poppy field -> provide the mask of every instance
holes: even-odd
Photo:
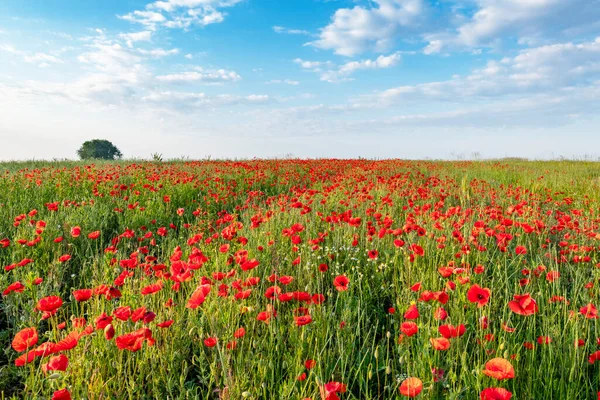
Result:
[[[600,165],[589,162],[529,162],[517,160],[443,162],[352,160],[279,160],[152,162],[42,162],[0,164],[0,399],[267,399],[332,400],[367,399],[600,399],[600,328],[598,321],[600,274]]]

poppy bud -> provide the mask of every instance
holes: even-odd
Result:
[[[106,340],[110,340],[114,337],[115,333],[114,326],[113,328],[112,324],[109,324],[104,328],[104,332]]]

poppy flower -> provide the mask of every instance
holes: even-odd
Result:
[[[528,293],[523,295],[514,295],[514,301],[509,301],[508,306],[514,313],[525,316],[532,315],[538,312],[538,307],[535,300]]]
[[[139,330],[122,335],[115,338],[115,342],[118,348],[122,350],[127,350],[132,352],[136,352],[140,350],[145,340],[152,344],[153,340],[151,331],[147,328],[141,328]]]
[[[337,290],[341,292],[344,291],[348,290],[349,280],[345,275],[342,275],[335,277],[333,283],[336,289]]]
[[[419,312],[417,306],[414,304],[412,304],[407,310],[404,315],[404,318],[409,320],[413,320],[418,318],[419,316]]]
[[[303,326],[308,324],[312,322],[313,321],[311,317],[308,315],[304,315],[306,316],[302,316],[294,317],[295,321],[297,326]]]
[[[515,249],[515,253],[518,255],[525,255],[527,254],[527,250],[526,247],[522,246],[517,246]]]
[[[239,339],[240,338],[244,336],[246,332],[245,329],[246,328],[241,327],[236,330],[233,335],[234,337]]]
[[[594,304],[590,303],[588,305],[580,308],[580,313],[589,319],[594,319],[598,318],[598,311]]]
[[[215,337],[209,337],[209,338],[203,340],[205,346],[210,348],[216,346],[218,342],[218,339]]]
[[[399,388],[399,391],[401,395],[411,398],[416,397],[422,391],[423,387],[422,381],[418,378],[414,377],[409,377],[403,381]]]
[[[444,325],[443,325],[438,328],[439,331],[442,336],[448,339],[463,336],[466,331],[465,325],[461,324],[455,327],[455,326],[448,324]]]
[[[12,342],[12,346],[15,351],[22,352],[28,349],[33,347],[38,341],[38,335],[37,331],[35,327],[25,328],[18,332],[15,336]]]
[[[600,360],[600,350],[591,354],[588,359],[589,364],[593,364],[597,361]]]
[[[486,363],[483,372],[485,375],[499,380],[510,379],[514,378],[515,374],[514,369],[512,365],[508,360],[501,358],[494,358]]]
[[[74,238],[78,238],[80,236],[81,232],[81,228],[78,226],[76,226],[72,228],[70,232],[72,237]]]
[[[207,284],[198,286],[191,296],[187,303],[186,307],[191,309],[195,309],[201,305],[205,300],[211,289],[211,286]]]
[[[401,325],[401,330],[403,334],[409,337],[414,335],[419,332],[418,331],[418,325],[415,323],[410,321],[408,322],[403,322]]]
[[[60,354],[61,355],[51,357],[48,363],[42,364],[42,370],[45,374],[49,371],[66,371],[69,361],[66,355]]]
[[[74,290],[72,294],[76,301],[81,302],[82,302],[86,301],[90,299],[93,293],[91,289],[77,289],[79,290]]]
[[[342,383],[333,381],[323,385],[319,387],[321,396],[325,400],[339,400],[337,393],[346,393],[346,385]]]
[[[491,293],[490,289],[486,288],[483,288],[476,284],[473,284],[469,289],[467,293],[467,297],[470,302],[478,304],[478,308],[484,306],[488,303]]]
[[[51,400],[71,400],[71,395],[69,391],[65,388],[54,392],[52,396]]]
[[[377,259],[378,255],[378,251],[374,249],[375,250],[372,250],[368,251],[368,257],[371,259]]]
[[[315,367],[316,365],[316,361],[312,360],[313,359],[309,359],[305,361],[304,365],[307,370],[309,370]]]
[[[11,284],[3,291],[2,295],[5,296],[13,292],[20,293],[24,291],[26,287],[20,282],[18,281]]]
[[[443,321],[447,319],[448,315],[447,311],[442,307],[440,307],[436,309],[434,313],[434,319],[441,321]]]
[[[430,342],[434,349],[434,350],[439,351],[444,351],[449,349],[450,347],[450,342],[447,338],[443,337],[439,337],[441,338],[430,338]]]
[[[503,388],[485,388],[480,394],[480,400],[510,400],[512,396],[511,392]]]

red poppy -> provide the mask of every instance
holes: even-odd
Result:
[[[336,289],[336,290],[341,291],[339,292],[348,290],[349,280],[345,275],[342,275],[335,277],[333,283]]]
[[[312,322],[313,321],[311,317],[308,315],[304,315],[306,316],[300,316],[294,317],[295,321],[297,326],[303,326],[308,324]]]
[[[438,351],[444,351],[449,349],[450,347],[450,342],[447,338],[443,337],[439,337],[441,338],[430,338],[430,342],[434,349]]]
[[[25,286],[21,283],[18,281],[9,285],[6,290],[3,291],[2,295],[5,296],[13,292],[20,293],[24,291],[25,290]]]
[[[523,255],[527,254],[527,250],[526,247],[522,246],[517,246],[515,249],[515,253],[518,255]]]
[[[236,330],[233,335],[235,338],[239,338],[243,337],[246,333],[245,328],[241,327]]]
[[[512,396],[511,392],[503,388],[485,388],[480,394],[480,400],[509,400]]]
[[[490,289],[486,288],[483,288],[476,284],[472,285],[467,292],[467,297],[470,302],[474,303],[478,303],[478,307],[483,307],[488,303],[491,293]]]
[[[525,316],[532,315],[538,311],[538,307],[535,300],[528,293],[523,295],[514,295],[514,301],[509,301],[508,306],[514,313]]]
[[[195,309],[201,305],[205,300],[211,289],[211,285],[205,284],[197,287],[191,296],[187,303],[186,307],[191,309]]]
[[[323,385],[319,387],[321,396],[323,400],[339,400],[337,393],[346,393],[346,385],[342,383],[333,381]]]
[[[404,316],[405,319],[412,320],[417,319],[419,316],[419,312],[417,306],[414,304],[410,306],[409,307],[405,313]]]
[[[218,342],[218,338],[214,337],[209,337],[209,338],[203,340],[205,346],[210,348],[216,346]]]
[[[60,354],[61,355],[51,357],[48,363],[42,364],[42,370],[45,374],[49,371],[66,371],[69,361],[66,355]]]
[[[51,400],[71,400],[71,396],[69,391],[65,388],[54,392],[52,397]]]
[[[15,351],[22,352],[28,349],[33,347],[38,341],[38,335],[37,331],[35,327],[25,328],[18,332],[15,336],[12,342],[12,346]]]
[[[418,333],[418,325],[415,323],[410,321],[408,322],[403,322],[401,325],[401,330],[405,335],[409,337],[414,335]]]
[[[501,358],[494,358],[486,363],[483,372],[486,375],[495,379],[501,380],[514,378],[515,374],[514,368],[508,360]]]
[[[598,318],[598,311],[594,304],[590,303],[588,305],[580,308],[580,313],[589,319],[594,319]]]
[[[465,325],[461,324],[455,327],[455,326],[448,324],[439,327],[439,331],[442,336],[448,339],[463,336],[466,331]]]
[[[416,397],[422,391],[423,387],[422,381],[418,378],[414,377],[411,377],[404,380],[400,386],[399,391],[401,395],[411,398]]]
[[[70,234],[71,232],[71,236],[75,238],[79,237],[81,233],[81,228],[78,226],[76,226],[72,228]]]
[[[82,302],[86,301],[90,299],[93,293],[91,289],[77,289],[79,290],[74,290],[72,294],[76,301],[81,302]]]

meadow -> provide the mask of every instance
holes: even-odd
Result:
[[[0,398],[31,399],[366,399],[600,399],[600,327],[598,323],[600,272],[600,164],[580,161],[533,162],[513,160],[443,162],[442,161],[360,160],[276,160],[157,162],[37,162],[0,164]]]

